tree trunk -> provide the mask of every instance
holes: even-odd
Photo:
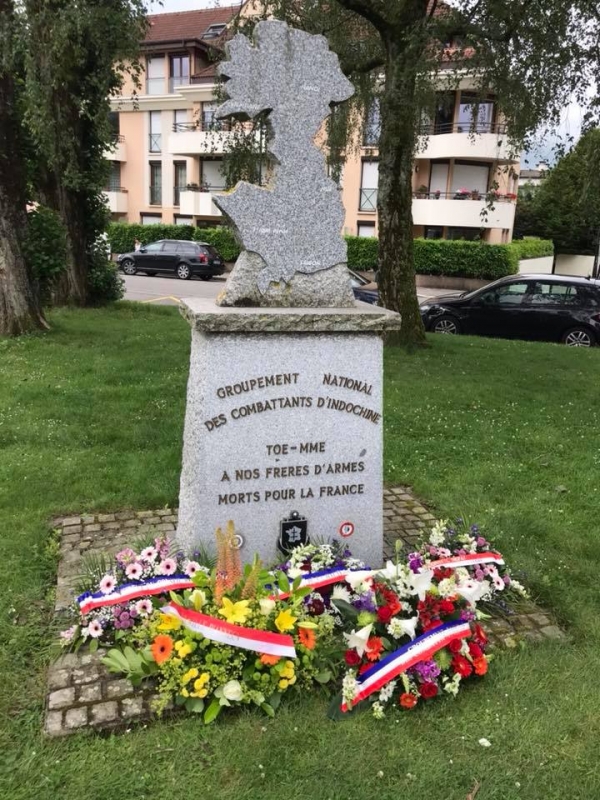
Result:
[[[402,324],[398,340],[408,346],[424,345],[426,340],[417,297],[414,264],[412,205],[412,184],[413,162],[416,140],[416,74],[413,66],[415,59],[402,45],[401,37],[398,33],[385,42],[387,54],[385,80],[381,102],[381,130],[379,146],[378,222],[379,228],[379,273],[378,278],[381,301],[386,308],[401,312]]]
[[[85,238],[85,226],[82,217],[84,199],[78,199],[74,191],[60,187],[58,193],[56,209],[60,215],[66,231],[67,252],[66,263],[66,270],[61,276],[53,294],[54,302],[58,304],[72,304],[80,306],[85,306],[87,298],[86,285],[87,261],[87,250]]]
[[[43,316],[35,288],[24,259],[19,237],[26,228],[25,172],[21,147],[20,127],[16,114],[16,102],[14,82],[8,53],[13,44],[11,40],[12,6],[4,0],[0,0],[0,15],[2,23],[0,30],[5,56],[0,67],[0,335],[17,335],[34,329],[49,328]]]

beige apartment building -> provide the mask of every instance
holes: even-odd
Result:
[[[222,223],[221,213],[212,200],[215,193],[226,188],[222,170],[223,154],[233,133],[215,119],[215,67],[209,52],[239,9],[239,5],[212,9],[153,15],[142,48],[145,70],[138,91],[130,81],[124,88],[122,97],[111,100],[116,147],[108,154],[112,173],[106,193],[113,220],[126,222],[210,225]],[[493,98],[479,105],[475,120],[469,83],[466,77],[457,90],[443,92],[435,118],[423,125],[413,176],[413,216],[415,237],[481,239],[488,242],[508,242],[512,237],[518,179],[518,159],[511,152]],[[361,143],[349,152],[342,172],[341,189],[346,214],[344,232],[352,235],[377,236],[378,114],[374,105],[364,128]],[[492,210],[486,198],[494,186],[496,195]]]

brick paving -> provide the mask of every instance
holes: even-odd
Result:
[[[50,736],[63,736],[88,727],[99,730],[124,729],[131,723],[151,719],[154,694],[152,686],[134,689],[127,680],[107,672],[101,661],[105,651],[99,649],[96,653],[82,652],[64,654],[49,667],[45,725],[45,732]],[[113,553],[141,539],[149,539],[159,534],[175,534],[178,509],[164,509],[144,511],[123,511],[114,513],[63,517],[52,520],[52,527],[58,530],[60,541],[60,553],[55,600],[55,611],[58,618],[63,617],[74,601],[78,581],[87,554]],[[399,540],[405,549],[411,549],[436,519],[406,486],[388,488],[384,490],[384,554],[387,559],[393,557]],[[484,623],[494,647],[515,648],[521,640],[536,641],[561,638],[565,636],[548,614],[530,601],[522,601],[510,614],[497,615]]]

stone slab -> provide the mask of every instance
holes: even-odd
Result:
[[[382,497],[382,339],[374,333],[289,332],[285,332],[209,334],[194,328],[189,376],[177,540],[188,551],[201,544],[213,549],[215,529],[232,520],[243,539],[242,559],[249,562],[257,552],[266,562],[276,559],[280,522],[295,511],[307,519],[310,538],[339,538],[343,525],[349,522],[352,535],[345,539],[356,556],[372,564],[381,563],[383,546]],[[251,312],[249,318],[257,320],[270,314]],[[277,310],[276,319],[295,317]]]

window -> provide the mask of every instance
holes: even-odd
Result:
[[[109,178],[106,187],[106,191],[116,192],[117,191],[121,191],[121,166],[120,162],[110,161],[110,169]]]
[[[216,38],[221,35],[226,28],[226,24],[214,24],[209,26],[202,36],[203,39],[211,39]]]
[[[362,211],[375,212],[377,208],[378,167],[378,161],[362,161],[361,186],[359,208]]]
[[[480,302],[489,306],[516,306],[521,304],[526,293],[531,284],[524,282],[522,283],[514,283],[506,284],[482,293],[479,297]]]
[[[169,89],[170,93],[174,92],[176,88],[182,85],[188,85],[190,81],[190,59],[189,55],[170,56],[170,74]]]
[[[476,164],[457,161],[454,165],[451,186],[451,193],[461,197],[468,198],[478,194],[483,195],[487,194],[489,182],[489,165]]]
[[[586,299],[584,288],[573,285],[545,282],[535,282],[532,292],[528,299],[531,305],[538,307],[578,307],[586,305]]]
[[[145,225],[160,224],[162,221],[162,215],[158,214],[140,214],[140,220],[141,224]]]
[[[216,130],[222,130],[226,131],[230,130],[230,122],[218,119],[215,115],[215,112],[219,104],[212,102],[204,102],[202,105],[202,112],[201,123],[203,131]]]
[[[357,227],[359,237],[375,237],[375,222],[358,222],[358,229]]]
[[[202,188],[206,191],[219,190],[225,188],[225,179],[221,170],[222,164],[222,160],[210,160],[204,159],[201,163],[202,176],[201,181]]]
[[[165,61],[163,56],[154,57],[148,58],[146,64],[146,93],[149,95],[160,95],[165,93]]]
[[[445,196],[448,190],[448,184],[449,162],[432,162],[431,166],[429,188],[430,195],[438,195]]]
[[[174,225],[193,225],[193,219],[191,216],[175,215],[174,218]]]
[[[438,239],[443,239],[443,227],[437,226],[428,226],[424,228],[424,238],[437,240]]]
[[[457,227],[449,227],[448,230],[447,238],[451,240],[479,241],[482,237],[482,232],[481,228]]]
[[[455,102],[455,92],[436,92],[436,102],[433,132],[435,134],[451,133],[453,129]],[[431,132],[429,129],[424,132]]]
[[[197,245],[184,243],[179,243],[176,248],[177,252],[187,255],[194,255],[198,252]]]
[[[493,132],[494,106],[493,100],[489,99],[482,99],[476,94],[465,92],[461,92],[459,107],[457,127],[457,132],[463,132],[488,133]]]
[[[158,242],[152,243],[144,246],[144,250],[149,253],[162,251],[164,248],[164,244],[163,240]]]
[[[174,131],[186,130],[190,128],[190,124],[188,122],[188,113],[187,109],[183,109],[179,110],[174,110],[174,125],[173,127]]]
[[[174,164],[174,206],[180,206],[180,192],[185,189],[187,181],[186,178],[186,162],[175,161]]]
[[[363,144],[367,146],[377,146],[380,137],[381,129],[380,102],[378,98],[374,98],[369,108],[364,128],[364,135]]]
[[[149,111],[149,151],[160,153],[162,146],[161,123],[161,111]]]
[[[162,205],[162,162],[150,162],[150,199],[149,201],[150,205]]]
[[[110,111],[108,115],[109,119],[109,124],[112,136],[115,141],[119,141],[120,131],[120,116],[119,112]]]

